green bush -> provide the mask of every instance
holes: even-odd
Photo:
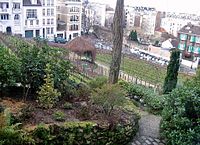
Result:
[[[54,83],[50,70],[51,72],[50,67],[50,66],[51,65],[47,64],[46,73],[47,76],[46,77],[44,80],[45,80],[45,83],[40,87],[40,91],[38,93],[39,97],[38,98],[40,105],[45,108],[51,108],[55,105],[58,100],[59,96],[61,96],[61,93],[59,92],[55,89],[54,88]]]
[[[120,86],[116,84],[116,85],[107,84],[101,87],[102,88],[97,88],[91,95],[91,101],[96,105],[100,107],[106,116],[110,116],[113,111],[115,108],[124,106],[124,105],[126,101],[125,94],[121,87]]]
[[[19,129],[17,125],[13,125],[11,126],[7,126],[0,129],[0,141],[1,145],[30,145],[34,144],[34,140],[25,132],[23,130]]]
[[[162,116],[163,119],[161,123],[161,134],[163,137],[167,139],[167,144],[180,145],[195,145],[200,143],[200,107],[199,109],[200,103],[200,89],[193,87],[184,87],[176,89],[167,97],[167,98],[165,107],[163,111]]]
[[[73,91],[74,94],[72,95],[80,100],[87,100],[90,95],[91,91],[90,87],[87,85],[83,83],[79,83],[81,84],[78,84],[77,88]]]
[[[53,118],[57,121],[64,121],[65,119],[65,114],[61,111],[57,111],[53,114]]]
[[[129,97],[143,104],[146,104],[148,108],[149,108],[152,113],[159,113],[161,112],[163,108],[163,104],[165,103],[165,99],[167,95],[160,95],[154,92],[154,90],[150,88],[146,88],[145,86],[134,84],[129,84],[124,87],[127,92]]]
[[[69,102],[65,102],[63,105],[63,108],[66,109],[72,109],[73,107],[74,106],[70,103]]]
[[[96,77],[96,78],[91,80],[89,83],[90,88],[93,89],[100,88],[105,84],[106,84],[108,80],[107,81],[107,77]]]
[[[104,144],[111,145],[119,144],[121,145],[125,145],[132,140],[138,129],[137,122],[136,120],[135,124],[125,124],[127,125],[118,124],[112,131],[108,128],[98,126],[96,123],[90,122],[67,122],[60,126],[55,124],[54,125],[50,125],[48,128],[44,127],[43,127],[38,130],[38,127],[36,130],[38,131],[34,131],[34,138],[37,142],[37,144],[56,144],[61,145],[65,144],[70,145],[106,145]]]

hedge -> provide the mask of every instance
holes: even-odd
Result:
[[[99,126],[99,125],[93,122],[67,122],[61,125],[56,124],[46,125],[38,125],[34,130],[30,131],[26,131],[26,133],[25,134],[23,129],[23,134],[19,134],[22,132],[18,130],[13,130],[11,134],[8,136],[0,137],[0,144],[4,145],[4,144],[14,145],[14,144],[19,145],[23,144],[24,145],[28,144],[31,145],[118,145],[116,144],[124,145],[128,144],[133,138],[136,134],[138,130],[138,119],[136,119],[136,121],[129,124],[124,125],[120,124],[117,125],[113,128]],[[18,140],[13,144],[13,138],[12,135],[14,135]],[[7,132],[6,127],[5,129],[0,131],[1,132],[0,134],[3,134]],[[10,128],[10,126],[8,127],[7,128]]]

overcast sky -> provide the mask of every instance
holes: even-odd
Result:
[[[175,12],[179,12],[196,13],[200,14],[200,4],[199,6],[200,1],[198,0],[125,0],[125,5],[142,6],[149,6],[154,7],[158,10],[169,11]],[[110,4],[113,8],[114,6],[115,8],[116,0],[90,0],[88,1],[94,2]]]

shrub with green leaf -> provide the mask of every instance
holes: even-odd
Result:
[[[131,84],[127,85],[126,83],[125,87],[124,87],[127,92],[128,96],[133,99],[140,103],[145,104],[146,104],[148,108],[149,108],[151,112],[157,114],[157,113],[161,113],[162,109],[163,109],[163,105],[165,101],[165,99],[167,95],[159,95],[158,93],[154,92],[154,90],[150,88],[145,87],[145,86],[135,84]]]
[[[21,64],[19,59],[10,49],[0,45],[0,89],[2,89],[1,87],[5,86],[3,85],[11,86],[18,82],[20,77],[20,68]]]
[[[162,136],[167,139],[167,144],[180,145],[196,145],[200,143],[200,90],[199,85],[198,85],[193,82],[191,87],[183,87],[176,89],[170,94],[168,95],[165,107],[163,111],[162,116],[163,119],[161,123],[161,128]]]
[[[8,126],[4,127],[0,129],[0,144],[3,145],[32,145],[34,144],[34,140],[30,137],[30,135],[21,129],[18,128],[18,124],[10,126]]]
[[[48,63],[46,70],[46,74],[45,83],[40,87],[40,91],[38,93],[39,97],[38,95],[38,100],[41,106],[45,108],[51,108],[55,105],[59,98],[59,96],[61,96],[60,92],[59,92],[55,89],[54,88],[54,83],[53,78],[51,74],[50,66]]]
[[[61,111],[56,111],[53,115],[54,120],[59,121],[64,121],[65,120],[64,117],[65,119],[65,114]]]
[[[112,112],[115,108],[124,106],[124,105],[126,101],[125,94],[123,90],[120,86],[116,84],[116,85],[107,84],[99,88],[98,88],[91,94],[91,98],[92,102],[98,106],[102,109],[106,116],[110,116]]]
[[[167,75],[166,75],[163,87],[163,92],[164,94],[168,94],[170,92],[174,89],[176,88],[178,77],[178,72],[180,64],[180,50],[178,49],[173,49],[171,53],[169,65],[167,67]]]
[[[93,89],[100,88],[105,84],[108,82],[107,77],[97,77],[93,79],[89,82],[89,85],[92,90]]]
[[[68,102],[66,102],[63,104],[63,108],[66,109],[72,109],[73,107],[72,103]]]

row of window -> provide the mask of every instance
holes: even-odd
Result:
[[[46,29],[46,33],[49,34],[54,34],[54,28],[52,27],[47,27]]]
[[[43,9],[43,16],[47,16],[45,15],[50,16],[54,16],[54,9],[47,8],[49,9],[45,10],[47,9]]]
[[[47,24],[48,25],[52,24],[53,26],[54,24],[54,19],[53,18],[51,19],[47,19],[47,23],[45,19],[43,19],[43,25]]]
[[[79,16],[75,15],[74,15],[70,17],[70,21],[79,21]]]
[[[71,7],[70,10],[70,12],[79,12],[79,8],[77,7]]]
[[[45,5],[48,6],[54,6],[54,0],[43,0],[42,4],[43,4],[44,7]]]
[[[7,2],[3,2],[5,3],[0,2],[0,7],[1,9],[5,9],[9,8],[9,3]],[[13,9],[20,9],[20,3],[13,3]]]
[[[27,18],[37,18],[37,9],[27,9],[26,14]]]
[[[9,20],[9,14],[1,14],[0,16],[0,20]]]
[[[79,26],[75,24],[70,26],[70,30],[79,30]]]
[[[34,21],[35,20],[29,20],[31,21],[25,20],[25,23],[26,27],[29,21],[31,27],[32,25],[33,27]],[[37,25],[39,25],[39,20],[36,20],[35,23]]]

